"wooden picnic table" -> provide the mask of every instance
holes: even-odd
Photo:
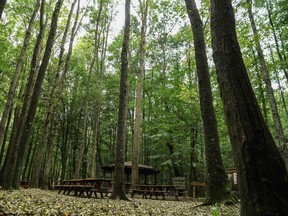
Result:
[[[86,179],[75,179],[63,180],[60,185],[54,185],[56,186],[54,187],[59,189],[59,195],[63,190],[63,194],[68,195],[70,194],[70,192],[74,191],[74,196],[84,196],[85,192],[88,197],[91,197],[93,193],[97,198],[97,192],[100,193],[102,198],[105,196],[103,196],[104,192],[107,196],[107,194],[112,192],[112,179],[98,178],[88,178]]]
[[[135,187],[136,188],[132,189],[131,196],[133,198],[135,193],[143,195],[142,196],[142,198],[147,198],[147,195],[149,195],[149,198],[152,198],[153,194],[158,200],[158,196],[162,196],[162,199],[165,199],[165,196],[171,195],[175,195],[175,186],[173,185],[135,185]]]

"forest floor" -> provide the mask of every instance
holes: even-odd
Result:
[[[8,191],[0,190],[0,215],[62,215],[60,216],[85,215],[122,216],[151,215],[156,216],[160,215],[167,216],[185,215],[206,216],[240,216],[240,206],[212,206],[192,208],[201,203],[190,200],[183,200],[177,201],[173,198],[166,200],[144,199],[138,198],[134,198],[130,201],[111,200],[108,198],[101,199],[89,198],[82,198],[71,196],[57,194],[57,191],[46,191],[38,189],[20,189],[22,190]]]

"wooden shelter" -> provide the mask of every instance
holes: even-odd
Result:
[[[156,184],[157,180],[157,175],[160,171],[155,168],[154,167],[145,165],[139,164],[139,184]],[[101,168],[103,172],[104,176],[110,175],[109,177],[114,180],[114,176],[115,164],[109,164],[111,165],[106,165],[101,167]],[[130,161],[126,162],[125,162],[124,166],[125,166],[124,170],[125,174],[125,182],[129,183],[131,182],[132,162]]]

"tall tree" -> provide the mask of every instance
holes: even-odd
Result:
[[[71,5],[71,6],[66,25],[63,35],[60,47],[59,60],[55,76],[54,81],[50,95],[50,98],[47,112],[45,118],[41,137],[34,156],[33,161],[32,168],[31,183],[31,187],[36,187],[36,189],[39,185],[39,179],[41,170],[44,160],[43,155],[47,141],[48,133],[49,128],[51,120],[51,116],[54,110],[55,104],[55,99],[60,79],[59,80],[60,74],[61,70],[62,72],[63,62],[63,57],[65,49],[64,45],[65,46],[70,25],[71,19],[75,5],[77,0],[74,0]]]
[[[276,32],[275,26],[272,17],[272,9],[271,0],[266,0],[266,8],[268,15],[269,21],[273,35],[274,40],[275,42],[277,54],[281,64],[280,67],[283,71],[288,82],[288,72],[286,67],[285,66],[285,61],[282,54],[281,54],[279,42]]]
[[[119,100],[118,118],[117,133],[116,149],[115,162],[115,175],[114,179],[113,192],[110,199],[119,199],[128,200],[125,194],[124,189],[124,174],[125,152],[126,124],[128,105],[128,72],[129,66],[128,68],[129,63],[128,59],[129,49],[130,27],[130,6],[131,0],[125,0],[125,20],[123,41],[121,55],[120,87]]]
[[[35,80],[37,75],[42,44],[45,32],[45,28],[46,24],[44,22],[45,0],[42,0],[41,4],[40,15],[39,27],[39,31],[36,42],[34,48],[30,66],[30,71],[25,91],[21,110],[19,118],[15,123],[13,130],[15,132],[11,134],[9,147],[6,156],[4,163],[1,169],[1,175],[0,184],[2,184],[7,172],[11,173],[11,170],[13,170],[17,159],[17,156],[21,134],[23,130],[27,115],[29,106],[31,101],[31,93],[33,90],[35,84]]]
[[[141,26],[140,51],[140,64],[139,69],[137,75],[138,81],[137,79],[136,102],[135,120],[134,131],[133,143],[132,148],[133,146],[132,155],[132,168],[131,183],[133,188],[138,182],[139,166],[141,135],[141,126],[142,108],[143,86],[143,84],[145,69],[146,39],[147,21],[148,8],[149,0],[142,0],[144,1],[140,1],[141,22],[142,22]]]
[[[97,91],[96,89],[97,94],[94,105],[94,119],[93,138],[92,153],[90,174],[92,178],[97,176],[96,175],[96,171],[99,166],[96,167],[96,162],[98,153],[97,149],[99,145],[98,140],[98,136],[100,128],[100,123],[99,125],[100,119],[101,107],[102,99],[103,81],[105,73],[106,68],[105,67],[105,61],[107,56],[108,40],[108,36],[110,31],[110,27],[112,19],[113,10],[112,8],[110,16],[108,15],[105,16],[105,29],[103,30],[101,54],[100,66],[98,66],[97,87]],[[106,9],[106,14],[107,12],[107,7]]]
[[[282,156],[286,163],[287,171],[288,169],[288,150],[286,144],[285,138],[281,121],[276,101],[274,94],[270,77],[266,62],[264,56],[263,51],[261,47],[260,40],[260,36],[257,29],[252,11],[252,0],[247,0],[247,6],[249,17],[249,18],[253,32],[254,38],[254,40],[256,44],[256,48],[258,56],[260,62],[260,66],[263,73],[263,77],[265,84],[270,106],[272,113],[273,120],[276,131],[279,144],[280,144]]]
[[[25,35],[24,40],[20,54],[18,58],[15,70],[13,76],[11,80],[10,86],[4,110],[2,114],[1,120],[0,123],[0,149],[2,145],[5,132],[4,130],[6,125],[9,113],[11,109],[14,96],[18,81],[19,75],[21,71],[23,63],[24,58],[30,41],[32,28],[37,14],[40,7],[40,0],[37,0],[35,7],[35,8],[29,21]],[[2,3],[4,3],[3,8],[4,10],[5,1],[1,1],[0,10],[0,20],[1,18],[1,12],[2,14],[1,7]]]
[[[86,134],[88,117],[88,103],[90,92],[90,88],[92,73],[94,69],[95,64],[98,60],[99,44],[99,37],[100,39],[99,30],[100,20],[103,7],[103,0],[100,0],[95,30],[94,35],[94,44],[93,57],[89,66],[88,77],[86,89],[86,94],[84,99],[83,110],[84,116],[83,125],[82,129],[81,136],[80,146],[77,159],[76,161],[75,174],[75,178],[79,178],[80,174],[80,169],[82,162],[83,155],[85,147]]]
[[[263,118],[258,105],[245,67],[237,38],[235,27],[235,19],[231,0],[211,0],[211,22],[212,38],[213,56],[216,67],[221,97],[224,107],[225,116],[239,177],[239,181],[241,204],[241,216],[288,215],[288,207],[287,203],[288,197],[288,175],[282,158]]]
[[[36,113],[38,103],[42,88],[42,85],[48,65],[56,33],[57,27],[57,23],[60,10],[64,0],[58,0],[55,7],[52,17],[51,25],[49,35],[47,40],[45,52],[42,61],[37,77],[31,99],[31,102],[24,127],[23,133],[21,135],[19,149],[17,153],[17,161],[9,161],[8,165],[11,164],[11,168],[5,174],[4,180],[2,185],[4,189],[9,189],[13,186],[14,189],[19,189],[20,183],[20,178],[22,171],[22,166],[28,141]],[[13,183],[12,181],[13,178]]]
[[[186,6],[188,13],[193,33],[196,64],[198,79],[198,84],[200,100],[201,111],[204,131],[205,147],[208,187],[208,196],[206,202],[208,204],[215,204],[216,202],[220,202],[227,198],[229,194],[228,180],[223,164],[220,149],[219,138],[216,117],[213,102],[211,86],[208,63],[207,59],[205,43],[203,26],[201,18],[195,2],[195,0],[185,0]]]

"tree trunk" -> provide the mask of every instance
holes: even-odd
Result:
[[[97,177],[96,176],[96,171],[97,151],[98,139],[99,123],[101,108],[103,84],[103,80],[105,71],[105,65],[104,67],[105,62],[108,43],[109,30],[110,28],[111,21],[106,19],[106,23],[105,24],[107,25],[106,30],[107,31],[103,31],[103,38],[101,56],[100,68],[99,69],[99,74],[97,78],[97,94],[98,92],[94,106],[94,121],[93,140],[92,153],[90,175],[93,178]]]
[[[174,176],[178,177],[183,175],[182,174],[180,171],[179,166],[177,163],[179,161],[176,157],[175,159],[174,152],[175,154],[173,143],[173,139],[171,136],[170,138],[167,142],[166,140],[166,145],[168,149],[169,153],[169,155],[171,162],[172,169],[170,169],[170,171],[174,170]],[[170,175],[171,177],[172,177],[172,175]],[[173,178],[171,178],[169,178],[171,179]]]
[[[0,21],[2,17],[2,14],[4,10],[7,0],[1,0],[0,3]]]
[[[86,94],[84,100],[83,106],[84,112],[83,110],[84,117],[81,135],[80,146],[77,159],[76,161],[75,172],[75,178],[79,178],[80,174],[80,170],[82,162],[82,160],[85,148],[85,143],[87,126],[88,114],[88,107],[90,91],[90,86],[92,74],[92,72],[94,68],[95,62],[99,61],[98,60],[98,56],[99,44],[98,46],[99,33],[98,28],[99,30],[100,19],[102,11],[103,5],[103,0],[101,0],[100,3],[97,17],[95,33],[94,40],[94,48],[93,57],[90,64],[89,68],[87,84],[86,89]]]
[[[256,45],[256,49],[258,54],[258,57],[260,61],[260,65],[263,72],[264,80],[266,86],[266,90],[268,95],[269,102],[276,131],[279,144],[280,144],[282,155],[285,160],[288,160],[286,157],[287,151],[288,150],[286,146],[285,138],[277,106],[271,82],[269,75],[269,73],[264,56],[263,52],[261,48],[260,40],[258,32],[254,19],[252,11],[252,0],[247,0],[248,6],[247,8],[248,10],[249,17],[251,24]],[[287,168],[288,166],[288,161],[287,162]]]
[[[13,176],[13,189],[19,189],[21,171],[24,157],[27,146],[27,143],[36,113],[38,103],[42,88],[42,85],[48,65],[51,54],[52,48],[54,43],[54,39],[56,34],[58,17],[63,1],[64,0],[58,0],[55,7],[52,17],[50,32],[47,40],[45,52],[42,61],[35,84],[35,86],[32,95],[31,102],[27,116],[23,132],[22,131],[19,149],[17,157],[17,160],[14,172],[12,170],[11,174],[7,175],[8,179],[5,179],[6,184],[9,178],[11,180],[11,175]],[[7,185],[11,184],[12,180],[9,184]]]
[[[140,51],[140,67],[137,75],[138,79],[138,81],[136,93],[136,110],[135,117],[134,134],[132,148],[133,148],[132,153],[132,169],[131,182],[132,188],[138,183],[139,175],[139,160],[140,156],[141,130],[142,107],[143,87],[143,81],[144,77],[145,69],[146,40],[147,20],[148,6],[149,0],[145,0],[147,1],[142,1],[140,2],[141,6],[140,5],[141,11],[141,18],[142,24],[141,28]]]
[[[0,156],[0,167],[1,167],[4,154],[6,147],[6,143],[8,132],[10,126],[10,122],[12,117],[12,113],[13,109],[11,109],[8,116],[6,127],[4,132],[3,143],[1,147]],[[12,130],[13,132],[13,129]]]
[[[75,18],[70,37],[70,39],[68,51],[65,62],[63,73],[61,77],[60,85],[59,88],[58,97],[56,100],[55,110],[58,110],[62,96],[65,81],[67,72],[68,72],[71,57],[72,53],[74,40],[79,26],[80,26],[82,19],[80,21],[78,26],[78,21],[80,9],[80,0],[78,0],[77,9]],[[67,160],[67,155],[68,137],[70,129],[70,125],[69,124],[70,119],[68,116],[66,122],[66,126],[62,126],[62,135],[63,137],[61,145],[60,143],[61,157],[61,179],[62,181],[65,177]],[[52,119],[55,119],[54,116],[55,114],[56,116],[58,112],[54,112]],[[65,124],[65,120],[63,120],[63,124]],[[75,87],[78,86],[76,83]],[[85,10],[84,15],[86,12]]]
[[[121,71],[120,84],[119,103],[117,133],[116,151],[115,158],[115,175],[114,179],[113,192],[110,199],[119,199],[128,200],[125,194],[124,189],[124,178],[125,148],[125,144],[126,124],[128,105],[128,72],[129,68],[128,55],[129,51],[130,23],[130,0],[126,0],[125,5],[125,21],[123,42],[122,46],[121,59]]]
[[[40,16],[40,28],[35,47],[34,48],[33,54],[31,62],[29,78],[26,87],[24,98],[19,119],[14,126],[15,128],[13,135],[10,138],[11,141],[8,149],[4,163],[1,170],[1,184],[3,184],[3,179],[6,175],[7,172],[11,174],[11,170],[14,170],[18,151],[21,134],[23,130],[25,121],[26,121],[27,114],[31,99],[31,93],[34,87],[37,72],[37,68],[39,61],[41,51],[41,47],[44,36],[45,29],[45,25],[43,20],[44,14],[44,5],[42,1],[41,5]]]
[[[288,113],[285,97],[284,91],[282,87],[280,78],[279,73],[277,67],[274,72],[275,72],[275,76],[278,87],[278,88],[280,95],[281,101],[283,104],[283,109],[285,110],[286,118],[288,117]],[[269,45],[271,58],[273,65],[277,65],[276,64],[273,54],[272,49]],[[288,166],[287,169],[288,171]]]
[[[46,159],[45,163],[43,167],[43,171],[42,180],[39,186],[44,190],[48,190],[49,186],[49,179],[51,171],[52,165],[53,159],[52,161],[53,155],[53,149],[55,142],[54,143],[55,131],[55,125],[51,125],[50,131],[50,135],[47,142],[48,142],[47,150],[46,155]],[[47,133],[49,133],[48,130]]]
[[[196,167],[197,161],[196,147],[198,132],[198,123],[196,123],[195,126],[195,128],[191,127],[190,130],[190,140],[191,138],[190,145],[190,160],[189,177],[189,182],[197,181],[197,177],[196,173],[197,173]],[[192,188],[190,184],[189,185],[189,194],[192,195]]]
[[[288,72],[285,66],[284,67],[285,63],[285,62],[282,55],[280,51],[278,38],[277,37],[276,32],[272,18],[272,12],[270,7],[271,3],[270,0],[266,0],[266,7],[268,14],[269,21],[273,35],[274,40],[275,42],[277,54],[281,64],[281,69],[283,69],[283,71],[288,82]]]
[[[3,111],[0,123],[0,149],[3,143],[4,134],[4,130],[6,125],[9,113],[11,109],[14,96],[18,81],[19,75],[21,71],[24,57],[25,57],[26,51],[28,47],[30,41],[32,28],[38,11],[40,7],[40,0],[37,0],[35,8],[29,21],[29,23],[26,31],[24,40],[22,48],[19,56],[17,62],[15,70],[11,81],[9,90],[6,103],[5,106],[4,111]],[[1,20],[1,15],[5,5],[6,1],[1,1],[0,6],[0,18]]]
[[[288,197],[288,175],[282,158],[262,116],[249,80],[247,72],[245,67],[237,38],[235,27],[235,19],[231,2],[230,0],[211,0],[211,22],[212,38],[213,56],[216,68],[221,97],[223,102],[226,121],[234,155],[237,167],[237,172],[239,176],[239,183],[241,203],[241,216],[255,216],[288,215],[288,207],[287,203]]]
[[[206,201],[207,204],[214,204],[222,201],[227,198],[229,189],[228,184],[228,180],[222,160],[221,155],[219,140],[218,130],[215,112],[213,104],[212,92],[211,87],[209,71],[205,45],[204,32],[202,22],[196,5],[195,0],[185,0],[188,13],[193,33],[196,64],[197,70],[198,82],[200,101],[201,112],[204,130],[205,148],[207,172],[208,188],[208,195]]]
[[[62,71],[63,63],[63,57],[65,49],[64,47],[67,39],[67,36],[70,25],[71,19],[75,5],[77,0],[74,0],[71,6],[63,36],[61,43],[59,56],[58,59],[59,59],[58,66],[56,72],[52,89],[50,95],[50,100],[44,122],[43,128],[41,134],[40,140],[36,150],[35,155],[33,159],[32,171],[31,182],[31,187],[34,188],[38,188],[39,184],[39,179],[41,170],[44,160],[43,161],[43,156],[45,149],[49,132],[48,132],[50,124],[51,121],[50,121],[52,113],[54,113],[55,103],[55,98],[57,91],[58,86],[59,84],[59,80],[60,72]]]
[[[27,154],[25,163],[23,171],[22,177],[21,179],[25,181],[25,180],[28,181],[29,181],[29,176],[25,174],[28,172],[30,159],[30,157],[32,162],[33,158],[32,159],[31,155],[33,148],[34,145],[32,144],[34,136],[34,132],[32,132],[30,144],[29,143],[29,148]],[[34,156],[34,151],[33,154]]]
[[[265,123],[268,125],[268,120],[266,104],[266,100],[264,95],[265,91],[263,87],[263,83],[262,74],[260,70],[259,69],[257,58],[255,52],[254,48],[252,51],[253,52],[253,56],[255,64],[256,76],[259,82],[258,84],[259,86],[259,91],[261,99],[262,111]]]

